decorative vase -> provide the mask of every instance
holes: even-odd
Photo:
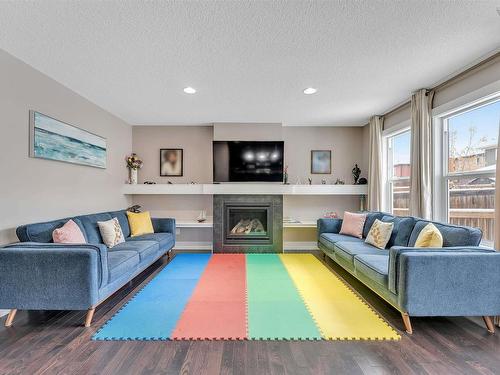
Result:
[[[136,169],[130,168],[130,184],[137,184],[138,182],[138,170]]]

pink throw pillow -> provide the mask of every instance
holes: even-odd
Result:
[[[69,243],[78,244],[85,244],[86,241],[82,232],[78,225],[74,221],[70,219],[61,227],[54,230],[52,234],[54,244],[55,243],[64,243],[71,244]]]
[[[341,229],[339,234],[343,234],[359,238],[362,238],[364,225],[365,224],[366,216],[365,214],[360,214],[348,212],[345,212]]]

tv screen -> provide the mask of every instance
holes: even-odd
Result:
[[[284,141],[213,141],[213,162],[214,182],[283,182]]]

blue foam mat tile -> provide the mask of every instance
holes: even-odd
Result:
[[[91,339],[95,340],[168,340],[197,284],[210,258],[210,254],[179,254],[165,268],[126,304],[109,320],[98,331]]]

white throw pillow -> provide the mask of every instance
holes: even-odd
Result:
[[[393,222],[383,222],[377,219],[376,219],[369,232],[364,242],[374,246],[380,249],[384,249],[389,241],[393,230],[394,224]]]
[[[117,245],[117,244],[125,242],[124,236],[121,227],[117,218],[116,217],[112,219],[104,222],[99,221],[97,222],[104,243],[109,249]]]

